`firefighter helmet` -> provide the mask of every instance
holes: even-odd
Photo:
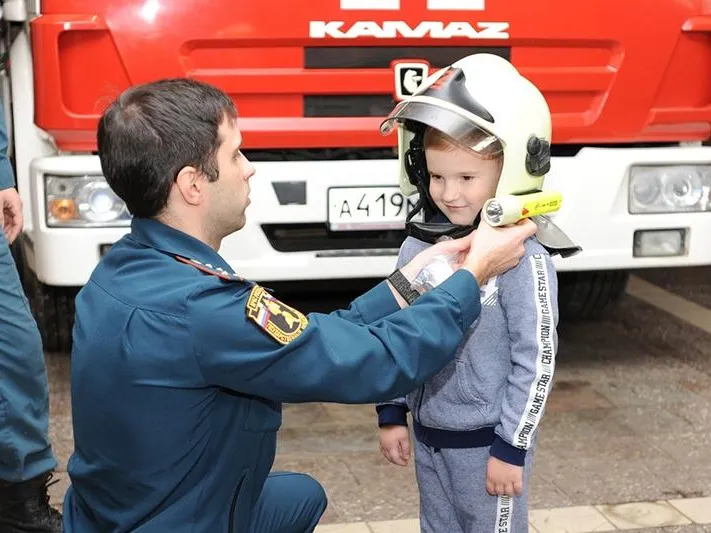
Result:
[[[496,195],[529,193],[541,190],[544,177],[550,168],[551,120],[549,108],[541,92],[508,61],[494,54],[480,53],[467,56],[429,76],[415,94],[399,102],[381,125],[381,134],[388,135],[397,128],[400,166],[400,187],[408,197],[418,190],[426,214],[438,211],[429,196],[429,176],[424,155],[423,138],[426,128],[431,127],[444,133],[459,145],[486,157],[504,157]]]

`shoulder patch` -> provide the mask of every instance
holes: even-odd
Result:
[[[228,281],[233,281],[244,282],[243,278],[235,274],[231,273],[220,267],[216,267],[210,264],[205,264],[193,259],[189,259],[179,256],[174,256],[176,260],[189,265],[207,274],[219,277],[221,279]]]
[[[247,317],[251,320],[260,328],[282,345],[286,345],[298,337],[308,325],[308,320],[305,315],[293,308],[281,302],[268,293],[266,289],[256,284],[250,293],[247,301],[246,310]]]

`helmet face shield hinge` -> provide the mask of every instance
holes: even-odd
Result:
[[[526,165],[526,169],[531,175],[540,177],[546,175],[550,170],[551,145],[546,139],[531,135],[528,140],[527,144]]]

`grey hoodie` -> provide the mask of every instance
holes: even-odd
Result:
[[[455,359],[425,384],[404,397],[377,405],[379,425],[407,425],[406,412],[411,411],[418,424],[432,428],[463,431],[493,426],[495,435],[490,454],[508,463],[522,465],[527,451],[531,446],[551,388],[558,342],[556,327],[558,323],[557,278],[551,258],[544,248],[533,238],[525,242],[525,254],[518,266],[493,279],[480,288],[482,311],[457,351]],[[398,259],[398,268],[430,245],[409,236],[402,245]]]

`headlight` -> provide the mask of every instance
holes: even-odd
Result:
[[[689,165],[685,166],[633,166],[630,173],[629,192],[629,212],[633,214],[646,213],[691,212],[711,211],[711,166]]]
[[[47,211],[47,225],[51,227],[92,227],[125,226],[130,224],[130,216],[124,203],[112,191],[102,176],[45,176],[45,191]]]

